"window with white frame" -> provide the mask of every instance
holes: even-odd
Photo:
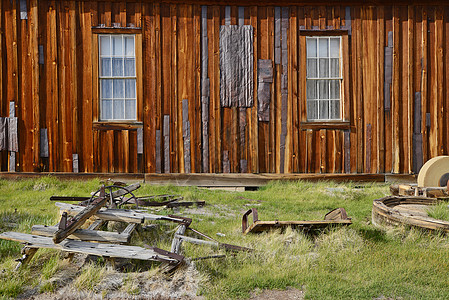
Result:
[[[99,34],[99,78],[100,100],[100,117],[101,121],[125,121],[136,120],[137,114],[136,71],[135,35],[127,34]]]
[[[306,39],[306,44],[307,70],[306,79],[307,121],[329,121],[342,120],[341,88],[342,84],[341,43],[341,36],[308,36]]]

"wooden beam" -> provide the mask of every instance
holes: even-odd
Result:
[[[121,233],[106,231],[95,230],[81,229],[77,229],[71,234],[66,238],[85,241],[91,241],[113,243],[118,243],[125,244],[129,242],[131,234],[127,233]],[[56,226],[33,225],[31,234],[41,236],[52,237],[58,229]]]

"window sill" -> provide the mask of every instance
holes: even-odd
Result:
[[[98,130],[135,130],[143,127],[143,122],[135,121],[116,121],[118,122],[110,121],[96,121],[98,122],[93,122],[93,129]]]
[[[300,125],[301,130],[313,129],[317,130],[318,129],[349,130],[350,128],[350,122],[348,121],[339,121],[319,122],[314,122],[310,121],[312,122],[301,122]]]

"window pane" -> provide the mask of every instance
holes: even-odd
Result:
[[[332,58],[330,59],[331,63],[330,69],[331,71],[331,77],[340,77],[340,68],[339,59],[337,58]]]
[[[128,56],[134,56],[134,37],[132,36],[126,36],[124,37],[125,41],[125,55]]]
[[[320,58],[319,61],[319,78],[328,78],[329,76],[329,59],[325,58]]]
[[[126,58],[125,61],[125,76],[135,76],[135,59],[133,58]]]
[[[112,35],[112,49],[113,47],[112,55],[119,56],[123,56],[124,52],[123,53],[122,36],[120,36]]]
[[[100,61],[101,66],[100,69],[100,76],[111,76],[111,59],[109,58],[101,58]]]
[[[112,97],[112,80],[108,79],[102,79],[101,81],[100,79],[101,93],[100,98],[103,99],[107,98],[111,99]]]
[[[329,119],[329,101],[319,101],[319,119]]]
[[[307,99],[317,99],[317,81],[315,80],[307,80],[306,93],[307,91]]]
[[[331,100],[330,103],[330,118],[333,119],[340,119],[340,101],[338,100]]]
[[[307,117],[309,120],[313,120],[318,119],[318,101],[316,101],[310,100],[312,101],[307,101]]]
[[[329,80],[318,80],[318,89],[319,99],[329,99]]]
[[[340,57],[340,38],[330,38],[330,57]]]
[[[313,38],[307,38],[306,42],[307,46],[307,57],[317,57],[317,39]]]
[[[113,118],[116,119],[124,119],[124,100],[114,100],[113,103]]]
[[[340,81],[338,80],[331,80],[330,83],[330,99],[340,99]]]
[[[125,119],[131,120],[132,119],[136,119],[136,101],[134,100],[126,100],[125,103]]]
[[[124,98],[124,80],[122,79],[114,79],[113,82],[113,96],[115,99],[120,98]]]
[[[319,56],[322,57],[329,57],[329,55],[328,38],[320,38],[319,41]]]
[[[317,78],[317,59],[307,59],[307,77],[312,78]]]
[[[101,103],[101,119],[104,120],[108,120],[112,119],[112,100],[103,100]]]
[[[123,76],[123,58],[113,58],[112,61],[112,75],[115,76]]]
[[[125,98],[136,98],[136,80],[134,79],[126,79],[125,82]]]
[[[103,56],[109,56],[110,54],[110,37],[108,36],[100,36],[100,55]]]

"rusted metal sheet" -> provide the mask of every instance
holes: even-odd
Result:
[[[265,60],[259,59],[258,62],[258,121],[269,121],[270,112],[269,109],[271,98],[271,91],[270,87],[273,80],[273,69],[271,60]]]
[[[221,26],[220,31],[220,93],[221,105],[224,107],[251,107],[253,104],[253,89],[254,85],[253,74],[253,27],[250,25],[237,26],[239,25],[229,25],[227,26]]]

